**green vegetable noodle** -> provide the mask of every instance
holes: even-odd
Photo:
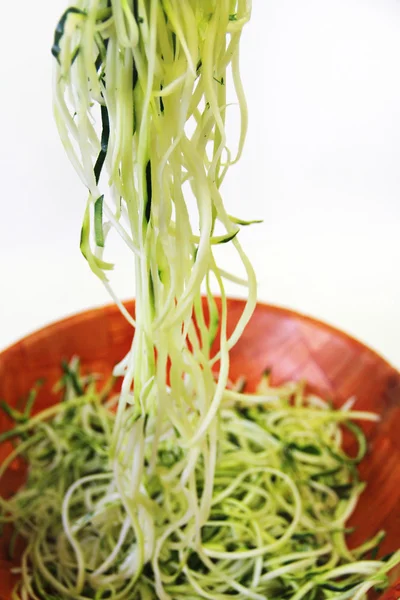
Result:
[[[12,600],[186,600],[271,599],[281,600],[366,599],[369,590],[387,587],[389,571],[400,562],[400,552],[381,560],[373,558],[384,535],[383,531],[351,551],[347,544],[347,523],[364,488],[356,469],[367,449],[363,431],[354,421],[377,419],[376,415],[352,410],[350,403],[336,411],[325,401],[305,393],[301,383],[272,387],[267,371],[254,395],[243,391],[243,382],[229,382],[229,351],[239,339],[256,306],[256,275],[240,243],[240,228],[260,222],[229,215],[220,188],[230,166],[240,159],[247,130],[247,108],[239,70],[240,38],[251,12],[251,0],[78,0],[61,17],[54,34],[54,113],[62,144],[87,190],[80,244],[83,256],[133,327],[131,349],[114,369],[114,378],[122,378],[121,392],[113,396],[113,380],[100,391],[96,376],[82,376],[78,358],[62,365],[62,401],[31,417],[36,392],[32,392],[21,410],[12,409],[4,402],[0,406],[15,422],[15,428],[0,435],[15,446],[0,468],[1,478],[17,456],[28,462],[27,482],[12,498],[0,498],[0,522],[15,526],[9,552],[14,556],[21,537],[24,541],[18,582]],[[103,254],[109,251],[108,236],[113,231],[120,236],[134,265],[135,315],[129,314],[113,289],[110,275],[114,265]],[[243,285],[247,293],[245,307],[233,331],[228,336],[225,280]],[[243,276],[228,273],[219,262],[219,244],[231,244],[242,266]],[[237,109],[242,129],[232,149],[225,130],[226,112]],[[342,448],[344,429],[353,437],[358,450],[349,457]],[[217,337],[220,350],[214,357],[210,351]],[[233,93],[238,109],[230,108]],[[212,369],[219,360],[218,375]],[[216,303],[212,289],[221,297]]]

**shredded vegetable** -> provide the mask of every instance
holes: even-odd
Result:
[[[0,469],[0,477],[17,456],[28,462],[27,483],[11,498],[1,498],[1,521],[13,523],[16,534],[26,540],[15,599],[176,600],[213,599],[363,599],[371,588],[385,587],[389,570],[400,561],[400,553],[379,561],[370,557],[384,533],[353,550],[348,549],[346,523],[363,488],[355,468],[367,448],[363,433],[354,420],[377,418],[372,414],[344,409],[334,410],[321,400],[304,395],[301,385],[271,388],[266,377],[255,395],[243,393],[229,385],[229,351],[238,340],[254,310],[257,296],[255,273],[240,243],[240,228],[258,221],[231,217],[224,204],[220,189],[229,168],[241,157],[247,126],[247,110],[239,69],[240,37],[251,11],[251,0],[79,0],[62,15],[54,35],[54,114],[64,148],[88,191],[79,247],[93,272],[99,277],[135,331],[130,351],[115,368],[114,375],[124,379],[117,399],[97,390],[95,379],[81,378],[77,361],[63,365],[64,401],[30,418],[31,400],[23,416],[6,408],[17,424],[0,438],[20,441]],[[104,256],[110,231],[116,231],[132,254],[136,291],[135,315],[129,314],[110,284],[114,264]],[[244,285],[248,293],[244,310],[232,333],[228,336],[225,279]],[[225,127],[227,112],[233,109],[229,94],[235,94],[241,126],[237,147],[231,150]],[[241,262],[244,274],[230,274],[218,260],[218,244],[231,243]],[[347,456],[342,447],[342,432],[347,426],[358,444],[358,455]],[[214,357],[210,352],[217,335],[220,349]],[[221,297],[219,310],[212,293],[215,287]],[[202,302],[202,290],[206,296],[206,311]],[[219,360],[218,376],[212,369]]]
[[[301,383],[272,388],[265,377],[256,395],[246,394],[245,403],[231,401],[233,392],[224,394],[218,426],[219,452],[206,519],[202,524],[190,519],[196,498],[203,497],[208,484],[207,461],[197,460],[192,473],[190,448],[184,448],[174,426],[165,422],[154,456],[155,414],[149,415],[139,460],[145,465],[135,497],[120,494],[120,483],[109,463],[109,452],[115,420],[113,406],[119,399],[96,392],[95,383],[79,376],[79,363],[74,360],[63,379],[64,399],[48,412],[16,425],[6,436],[22,440],[0,469],[0,478],[17,455],[30,464],[26,485],[9,500],[1,499],[2,521],[13,521],[16,534],[28,540],[21,564],[21,595],[16,591],[15,598],[134,598],[138,600],[204,598],[294,599],[363,598],[369,589],[386,587],[388,571],[400,561],[400,552],[377,561],[373,556],[384,536],[384,531],[351,551],[346,543],[347,522],[364,487],[358,476],[357,465],[366,451],[365,435],[352,419],[375,419],[370,413],[359,414],[349,407],[338,411],[317,397],[304,394]],[[348,456],[342,448],[343,425],[353,433],[358,451]],[[124,459],[133,472],[138,457],[132,443]],[[15,535],[9,547],[12,557],[16,542]],[[189,492],[185,480],[191,478]]]

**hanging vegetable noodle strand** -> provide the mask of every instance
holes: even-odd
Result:
[[[56,121],[64,147],[89,193],[81,233],[81,250],[93,272],[100,278],[135,331],[131,349],[114,371],[123,378],[121,393],[114,399],[107,388],[98,393],[94,377],[81,377],[77,359],[63,366],[63,401],[31,418],[35,392],[31,393],[23,412],[1,405],[17,426],[0,438],[21,441],[0,468],[0,479],[17,456],[29,463],[27,483],[10,499],[0,498],[0,521],[15,524],[10,550],[12,554],[18,534],[28,541],[21,562],[21,579],[13,599],[143,600],[246,599],[363,599],[371,588],[385,587],[389,570],[400,561],[400,554],[372,561],[384,533],[350,551],[346,542],[346,525],[363,488],[355,468],[367,449],[362,430],[351,419],[375,420],[374,414],[352,411],[349,405],[338,411],[293,384],[272,389],[266,374],[256,395],[241,393],[228,381],[229,351],[240,336],[257,302],[255,275],[237,237],[240,227],[252,223],[228,215],[219,192],[228,168],[240,158],[247,128],[247,112],[239,71],[239,44],[242,31],[250,16],[250,0],[79,0],[64,13],[57,27],[52,51],[56,60],[54,101]],[[108,275],[114,266],[102,256],[111,230],[116,231],[132,254],[136,287],[135,315],[129,315],[111,286]],[[245,284],[248,292],[244,310],[231,336],[227,335],[227,307],[224,280]],[[230,72],[242,122],[236,152],[229,150],[225,127],[228,79]],[[217,261],[216,247],[230,242],[240,258],[245,276],[230,275]],[[342,450],[343,426],[353,434],[359,450],[354,459]],[[216,285],[221,298],[219,310],[210,289]],[[217,334],[220,350],[213,358],[210,351]],[[217,378],[211,369],[217,360],[221,361]],[[206,311],[201,300],[202,285],[206,290]]]
[[[195,0],[187,2],[151,0],[140,2],[88,0],[77,3],[64,14],[57,29],[53,51],[58,63],[55,75],[55,116],[63,144],[89,192],[81,236],[81,250],[93,271],[112,293],[106,272],[113,268],[102,256],[109,231],[114,227],[134,254],[136,291],[135,335],[129,354],[115,371],[124,376],[111,445],[112,466],[116,483],[135,532],[138,548],[136,576],[152,552],[146,547],[145,536],[154,537],[153,517],[149,514],[141,487],[144,465],[144,437],[150,433],[154,436],[154,453],[150,464],[154,467],[158,444],[167,426],[174,425],[181,446],[187,449],[186,461],[181,464],[179,491],[191,501],[180,528],[187,526],[185,541],[187,548],[198,542],[198,533],[210,514],[217,450],[217,413],[228,380],[229,350],[241,334],[252,313],[256,300],[255,274],[236,237],[239,230],[238,222],[226,213],[219,189],[230,163],[239,158],[244,140],[247,120],[238,62],[240,34],[251,13],[249,0]],[[226,333],[227,311],[223,280],[228,275],[219,269],[214,254],[214,245],[231,241],[243,263],[248,291],[247,304],[230,340]],[[227,71],[232,68],[242,119],[242,132],[236,158],[228,151],[225,129]],[[209,288],[213,277],[221,294],[220,370],[217,382],[211,370],[210,351],[218,326],[218,312]],[[210,324],[206,326],[201,299],[201,284],[207,281]],[[206,466],[203,492],[198,497],[195,469],[200,460]],[[196,201],[198,234],[188,216],[188,195]],[[101,115],[102,131],[98,136],[93,121],[95,110]],[[194,311],[201,332],[197,334],[192,321]],[[146,528],[139,525],[145,513]],[[171,365],[167,384],[167,360]]]
[[[237,156],[241,153],[247,124],[246,109],[239,73],[238,58],[241,32],[250,15],[249,0],[193,1],[101,2],[80,1],[65,13],[58,26],[53,52],[58,62],[55,77],[55,115],[63,144],[89,192],[82,230],[81,249],[90,266],[116,298],[108,282],[107,273],[113,266],[102,258],[105,242],[112,227],[118,232],[134,255],[136,290],[136,323],[132,350],[116,371],[125,375],[112,446],[117,469],[119,452],[131,435],[131,420],[139,418],[135,440],[143,436],[144,416],[153,411],[157,413],[156,434],[161,433],[165,405],[193,459],[207,453],[211,475],[215,452],[215,416],[227,381],[229,358],[228,350],[239,337],[253,311],[256,300],[256,285],[254,272],[237,239],[238,221],[227,214],[220,193],[220,185],[232,159],[228,149],[224,125],[226,106],[226,72],[232,66],[242,119],[242,131]],[[245,309],[230,340],[226,336],[226,302],[222,280],[230,275],[218,268],[214,255],[214,245],[232,241],[244,266],[249,293]],[[217,385],[211,373],[210,348],[216,333],[218,314],[210,290],[207,297],[212,321],[208,327],[203,317],[200,294],[201,284],[213,277],[222,295],[220,371]],[[194,233],[187,206],[189,196],[193,197],[197,208],[199,234]],[[100,137],[96,133],[93,121],[95,110],[101,114],[102,129]],[[166,358],[172,360],[170,383],[166,383]],[[192,320],[194,309],[200,326],[200,336],[195,332]],[[198,513],[199,523],[204,520],[207,510]],[[214,232],[219,225],[226,232],[218,235]],[[194,388],[197,395],[195,407],[191,396]],[[185,378],[190,378],[191,386],[182,385]],[[189,353],[187,338],[194,348]]]

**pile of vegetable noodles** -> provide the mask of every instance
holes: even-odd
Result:
[[[139,482],[126,473],[121,476],[110,467],[109,452],[116,421],[113,405],[120,400],[96,391],[95,380],[81,377],[77,360],[64,366],[63,401],[29,420],[33,397],[29,397],[27,410],[12,413],[17,427],[2,437],[22,439],[0,470],[0,478],[18,455],[29,463],[28,483],[11,499],[1,501],[3,521],[13,521],[16,533],[28,540],[21,567],[22,581],[13,598],[97,598],[148,600],[170,598],[176,600],[249,598],[257,600],[274,599],[361,599],[372,588],[385,588],[388,571],[400,561],[399,552],[380,561],[373,558],[384,535],[382,531],[358,548],[350,550],[346,543],[346,523],[363,488],[356,466],[366,451],[365,437],[351,419],[373,419],[372,415],[352,411],[349,404],[337,412],[319,398],[305,395],[299,383],[272,389],[266,376],[260,383],[258,395],[240,394],[234,390],[225,390],[218,420],[218,453],[208,515],[199,523],[197,501],[207,490],[208,464],[202,457],[190,473],[194,488],[185,483],[185,470],[189,470],[191,454],[171,422],[166,421],[154,455],[155,415],[149,414],[150,429],[145,433],[140,456],[134,456],[129,465],[133,472],[136,460],[145,465]],[[343,428],[355,437],[357,452],[350,457],[342,449]],[[10,546],[11,556],[15,548],[15,535]]]
[[[228,215],[219,190],[229,167],[240,158],[248,119],[239,71],[239,45],[242,29],[250,15],[250,0],[78,0],[61,18],[54,37],[55,77],[55,117],[64,146],[89,193],[81,232],[81,251],[135,330],[131,350],[115,369],[115,376],[123,376],[122,390],[116,400],[96,391],[95,379],[81,379],[76,361],[64,366],[64,400],[41,414],[30,417],[33,395],[21,413],[3,406],[16,421],[16,427],[1,437],[20,441],[1,469],[2,476],[16,456],[25,458],[29,466],[27,482],[12,499],[1,499],[1,521],[14,523],[16,533],[25,538],[20,581],[13,598],[51,599],[174,600],[246,598],[257,599],[365,598],[369,588],[385,586],[388,572],[400,559],[400,554],[377,561],[371,556],[383,533],[351,552],[345,543],[346,523],[362,490],[355,465],[365,452],[365,437],[351,419],[375,419],[373,415],[332,408],[292,384],[273,390],[266,377],[256,395],[244,394],[228,383],[229,351],[245,328],[256,303],[256,277],[237,237],[240,226],[250,224]],[[127,313],[111,286],[107,276],[113,266],[103,255],[109,232],[116,231],[134,256],[136,293],[136,317]],[[228,70],[238,99],[241,129],[237,151],[229,151],[225,128]],[[248,290],[246,306],[232,334],[228,336],[225,279],[244,285]],[[243,279],[224,270],[216,261],[216,245],[231,242],[243,265]],[[358,455],[351,459],[341,448],[343,426],[351,430],[360,446]],[[211,359],[211,345],[218,334],[220,351]],[[219,312],[211,288],[216,285],[222,300]],[[202,285],[206,289],[207,320],[201,300]],[[189,213],[189,203],[197,208],[196,220]],[[212,370],[219,360],[218,377]]]

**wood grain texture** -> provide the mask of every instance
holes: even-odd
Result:
[[[368,483],[352,522],[356,529],[350,542],[355,544],[383,528],[388,532],[381,551],[385,554],[400,547],[400,374],[377,354],[349,336],[321,322],[281,308],[259,304],[241,339],[231,352],[230,372],[232,380],[241,375],[246,375],[249,390],[253,389],[266,368],[271,368],[273,384],[291,380],[306,379],[311,390],[333,400],[337,406],[354,394],[357,398],[356,408],[377,411],[381,416],[381,422],[367,426],[366,432],[370,443],[369,453],[361,467],[362,476]],[[25,395],[38,378],[44,377],[46,381],[40,394],[37,409],[42,409],[55,399],[50,390],[60,376],[60,361],[76,355],[81,358],[84,371],[102,373],[106,378],[111,372],[113,365],[121,359],[129,349],[133,331],[115,307],[109,306],[79,314],[52,325],[29,336],[0,354],[0,397],[15,405],[20,397]],[[7,561],[4,545],[0,544],[0,599],[9,600],[14,578],[10,576],[11,563]],[[5,481],[0,481],[1,494],[10,493],[20,484],[23,474],[20,464],[15,464]],[[243,301],[231,299],[229,303],[229,331],[232,331],[243,309]],[[400,596],[399,583],[383,596],[381,600],[397,600]],[[0,415],[0,432],[10,427],[10,423],[4,415]],[[0,449],[0,460],[10,449],[4,444]],[[127,302],[126,307],[133,314],[134,302]]]

